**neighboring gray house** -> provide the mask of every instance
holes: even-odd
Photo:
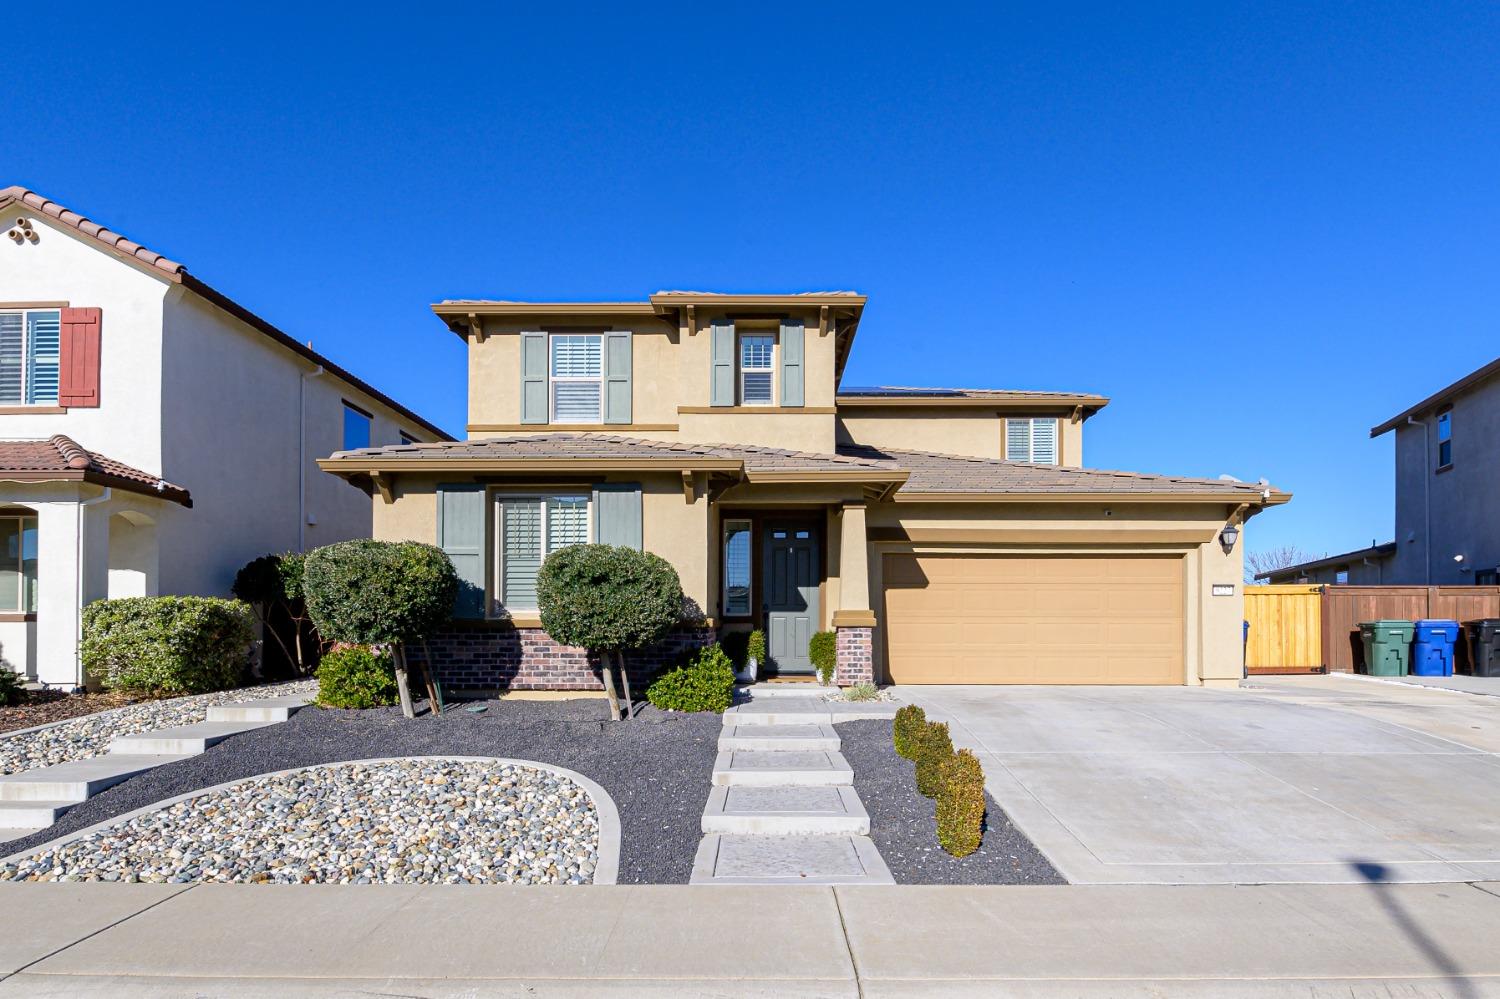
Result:
[[[1500,571],[1500,359],[1494,360],[1371,430],[1371,438],[1395,431],[1395,541],[1358,551],[1327,557],[1257,576],[1269,582],[1329,582],[1443,585],[1496,585]]]

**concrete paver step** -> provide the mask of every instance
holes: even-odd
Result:
[[[207,721],[199,723],[124,736],[112,741],[109,748],[111,754],[138,754],[194,755],[204,753],[208,748],[237,734],[275,724],[275,721]]]
[[[868,836],[774,836],[709,834],[700,842],[689,884],[728,884],[893,885],[895,880]]]
[[[724,724],[728,726],[757,725],[828,724],[833,720],[829,702],[814,698],[790,697],[751,701],[731,707],[724,712]]]
[[[81,802],[100,791],[140,773],[188,757],[178,754],[107,754],[102,756],[63,763],[0,777],[0,801],[55,802]]]
[[[309,702],[305,696],[292,695],[211,706],[207,712],[207,720],[211,722],[285,722],[291,715],[308,706]]]
[[[892,702],[873,701],[865,702],[849,702],[837,701],[826,704],[833,722],[880,719],[892,719],[902,705]]]
[[[0,801],[0,838],[18,838],[32,831],[52,825],[63,814],[81,802],[74,801]]]
[[[701,828],[704,833],[759,835],[832,835],[843,834],[868,835],[871,827],[869,817],[853,788],[846,786],[820,787],[764,787],[721,786],[712,788],[702,819]]]
[[[842,741],[830,724],[807,723],[792,725],[769,725],[725,726],[717,743],[720,750],[839,750]]]
[[[779,683],[759,683],[754,685],[737,687],[735,691],[736,698],[747,700],[753,698],[759,700],[788,697],[822,697],[831,689],[811,681],[807,682]]]
[[[720,752],[716,758],[711,783],[716,786],[749,786],[768,787],[853,785],[853,772],[847,760],[838,751],[788,751],[733,750]]]

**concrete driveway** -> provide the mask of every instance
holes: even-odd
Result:
[[[1336,677],[1281,678],[1252,689],[1053,687],[905,687],[896,692],[952,726],[955,743],[976,750],[985,765],[988,791],[1071,883],[1226,883],[1408,881],[1471,881],[1500,878],[1500,714],[1500,699]]]

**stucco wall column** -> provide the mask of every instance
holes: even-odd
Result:
[[[868,556],[868,538],[866,520],[866,508],[864,504],[846,503],[842,508],[840,523],[840,556],[839,561],[840,589],[839,610],[854,611],[866,611],[870,609]]]

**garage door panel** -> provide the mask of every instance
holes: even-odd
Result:
[[[929,556],[893,555],[886,558],[885,630],[888,676],[903,683],[1183,683],[1181,558],[1120,556]]]

